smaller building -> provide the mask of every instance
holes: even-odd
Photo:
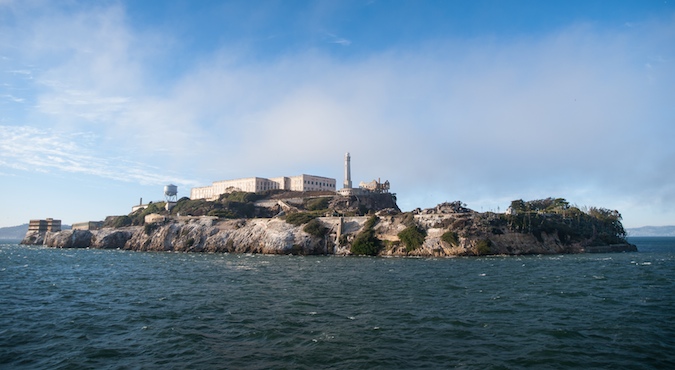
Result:
[[[359,187],[367,190],[374,193],[388,193],[390,188],[390,184],[388,180],[387,180],[383,183],[378,179],[379,180],[374,180],[368,183],[362,182],[359,185]]]
[[[44,232],[56,232],[61,231],[61,220],[56,220],[52,218],[46,218],[48,219],[29,220],[29,231]]]
[[[90,221],[86,222],[72,223],[72,230],[97,230],[101,229],[103,225],[103,221]]]
[[[157,223],[166,221],[167,217],[156,213],[152,213],[145,216],[144,221],[146,224]]]
[[[342,188],[337,191],[338,194],[342,196],[352,196],[365,195],[369,192],[365,189],[361,188]]]

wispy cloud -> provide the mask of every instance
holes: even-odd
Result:
[[[173,169],[212,180],[252,175],[273,176],[307,172],[340,177],[342,152],[353,152],[353,175],[358,181],[381,177],[391,180],[404,208],[453,199],[488,204],[521,197],[568,196],[570,201],[611,207],[619,202],[642,203],[673,202],[674,173],[652,163],[662,163],[675,152],[669,141],[673,136],[672,89],[675,76],[673,61],[673,23],[643,22],[610,34],[586,25],[573,25],[549,34],[507,39],[438,40],[339,59],[315,49],[251,60],[242,49],[227,43],[198,57],[196,63],[182,61],[176,70],[157,72],[157,65],[166,64],[152,45],[163,45],[161,35],[148,36],[130,28],[123,8],[91,8],[73,16],[51,16],[34,23],[30,34],[15,33],[22,45],[21,64],[5,70],[30,77],[36,109],[27,117],[31,127],[3,126],[0,159],[5,167],[33,170],[82,173],[140,183],[192,182],[159,176],[162,161],[178,163]],[[328,32],[319,34],[320,41],[350,47],[351,40]],[[122,148],[111,154],[97,147],[104,140]],[[139,162],[125,160],[124,151],[136,153]],[[84,139],[78,132],[93,132],[96,139]],[[34,69],[24,68],[36,61],[42,62]]]
[[[349,40],[327,32],[326,34],[328,38],[330,43],[338,44],[344,46],[350,46],[352,42]]]
[[[12,95],[8,94],[4,94],[6,95],[0,95],[0,97],[5,99],[6,100],[16,103],[22,103],[26,100],[25,99],[16,97]]]
[[[13,170],[45,172],[56,171],[77,174],[83,174],[145,185],[159,185],[171,182],[192,185],[197,185],[194,181],[164,174],[159,168],[120,157],[103,157],[94,150],[99,140],[96,135],[89,133],[67,133],[41,129],[33,127],[0,126],[0,166]]]

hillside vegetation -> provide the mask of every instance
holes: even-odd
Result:
[[[107,218],[102,231],[83,231],[26,236],[26,244],[41,244],[62,247],[87,246],[141,250],[161,250],[264,253],[432,256],[515,254],[536,254],[631,251],[636,249],[627,242],[619,211],[602,208],[579,208],[560,198],[548,198],[529,201],[515,200],[505,213],[475,212],[459,201],[440,204],[434,208],[402,213],[396,205],[394,196],[388,194],[354,197],[342,197],[334,194],[296,193],[275,191],[263,193],[233,193],[222,196],[216,201],[180,199],[171,212],[165,211],[163,202],[151,204],[145,209],[126,215]],[[211,216],[207,217],[169,217],[163,221],[145,224],[144,217],[153,213],[177,216]]]

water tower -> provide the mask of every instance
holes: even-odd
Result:
[[[176,202],[177,200],[177,186],[172,184],[171,184],[164,186],[164,190],[165,200],[168,202]]]
[[[177,186],[172,184],[171,184],[164,186],[164,193],[166,202],[165,209],[170,212],[172,208],[176,205],[177,201]]]

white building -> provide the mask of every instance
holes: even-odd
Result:
[[[304,174],[298,176],[288,177],[266,178],[255,177],[218,181],[209,186],[192,188],[190,194],[190,198],[194,200],[199,199],[216,200],[223,194],[236,191],[251,192],[258,192],[278,189],[296,191],[336,191],[336,179]]]

